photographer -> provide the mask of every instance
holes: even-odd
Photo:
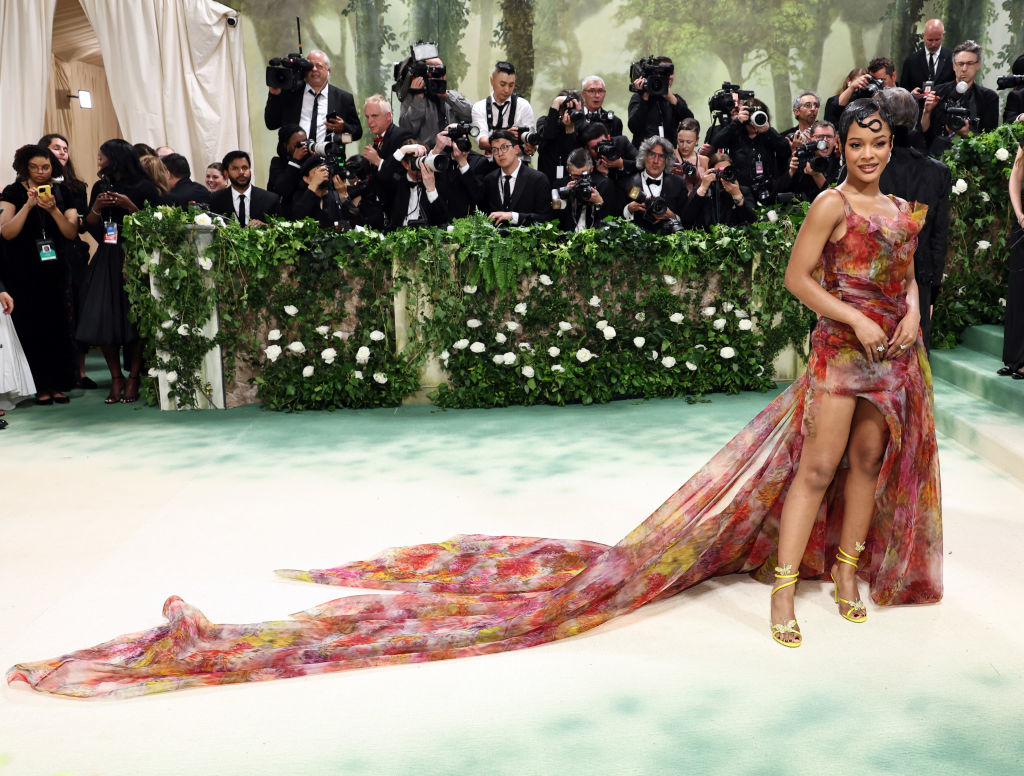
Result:
[[[623,134],[623,125],[621,119],[611,112],[604,109],[603,104],[607,91],[605,81],[597,75],[591,75],[583,78],[581,91],[583,100],[583,108],[587,123],[600,122],[606,126],[611,136],[618,136]],[[586,124],[577,127],[577,132],[581,133]]]
[[[677,134],[677,141],[672,172],[681,177],[686,185],[687,197],[698,184],[708,168],[708,157],[698,152],[697,145],[700,129],[700,124],[696,119],[690,118],[680,122]]]
[[[658,137],[675,139],[679,122],[686,118],[692,118],[693,114],[682,97],[670,91],[674,80],[674,66],[670,57],[660,56],[646,59],[632,65],[630,91],[634,92],[628,106],[628,126],[633,134],[632,143],[637,149],[646,138]]]
[[[266,189],[279,195],[284,206],[284,215],[289,214],[287,208],[294,194],[301,185],[300,168],[309,155],[306,132],[297,124],[286,124],[278,130],[277,154],[270,162],[267,185]]]
[[[931,156],[938,157],[951,146],[953,135],[968,136],[975,131],[991,131],[999,125],[999,101],[997,93],[976,83],[975,78],[981,64],[981,47],[969,39],[953,50],[955,81],[937,85],[934,91],[925,95],[920,125],[928,142]]]
[[[192,180],[190,166],[186,158],[182,154],[173,153],[163,156],[162,161],[166,170],[170,189],[166,197],[168,203],[184,208],[193,203],[200,203],[209,206],[210,192],[206,187]]]
[[[865,88],[870,77],[864,67],[856,67],[851,70],[844,80],[842,88],[834,95],[828,98],[825,105],[824,114],[824,120],[837,125],[840,117],[845,108],[853,98],[853,94]]]
[[[667,163],[673,158],[674,148],[666,138],[650,137],[640,145],[636,163],[640,171],[626,182],[629,201],[622,211],[624,217],[646,231],[663,233],[679,231],[679,213],[686,199],[685,185],[680,177],[666,173]]]
[[[1011,91],[1007,96],[1003,116],[1003,123],[1011,123],[1015,121],[1024,121],[1024,86],[1019,86]],[[1014,61],[1011,72],[1015,76],[1024,76],[1024,53]]]
[[[479,129],[478,142],[481,151],[490,152],[490,135],[499,129],[511,131],[518,142],[519,127],[533,127],[535,123],[534,113],[529,101],[515,93],[516,74],[514,66],[508,61],[498,61],[490,77],[492,94],[472,106],[472,123]]]
[[[869,76],[882,83],[882,88],[892,88],[898,85],[897,77],[895,69],[895,65],[891,59],[887,57],[876,57],[870,61],[867,68]]]
[[[352,94],[328,83],[330,71],[330,60],[325,52],[313,49],[306,58],[310,67],[304,74],[305,87],[289,91],[273,86],[268,87],[268,96],[264,114],[266,128],[273,130],[278,129],[285,124],[299,124],[307,133],[308,139],[322,143],[329,132],[351,135],[351,140],[358,140],[362,135],[362,130]]]
[[[453,123],[437,134],[432,155],[446,155],[452,159],[448,168],[435,174],[439,192],[445,200],[449,216],[454,219],[468,216],[478,205],[482,205],[482,179],[497,168],[493,161],[473,150],[471,138],[476,129],[473,124]]]
[[[790,145],[770,124],[770,114],[766,105],[756,97],[742,101],[735,117],[719,129],[711,139],[710,144],[714,149],[724,149],[733,162],[737,179],[741,185],[750,189],[758,202],[769,202],[778,177],[785,172],[789,165]]]
[[[459,92],[447,87],[447,71],[440,57],[430,57],[421,62],[406,60],[405,67],[400,73],[403,80],[395,84],[395,90],[399,95],[401,102],[399,125],[407,130],[424,145],[431,144],[441,128],[455,122],[467,122],[471,121],[472,105]]]
[[[449,220],[446,206],[437,189],[435,173],[427,159],[428,149],[420,144],[411,142],[400,149],[403,155],[401,163],[402,174],[382,182],[381,188],[385,193],[383,200],[388,216],[388,231],[394,231],[401,227],[441,226]]]
[[[578,130],[587,124],[582,107],[583,99],[579,91],[573,90],[563,90],[554,100],[547,115],[540,120],[538,129],[543,140],[540,150],[538,168],[553,181],[562,180],[565,176],[566,160],[570,153],[580,147]]]
[[[581,135],[582,144],[595,162],[595,174],[607,177],[619,188],[624,189],[626,181],[637,172],[637,149],[623,135],[611,136],[606,126],[598,121],[587,125]]]
[[[567,163],[568,180],[565,186],[554,191],[553,206],[556,210],[559,224],[563,231],[579,231],[596,226],[607,216],[615,214],[611,204],[613,200],[613,185],[606,177],[592,174],[594,170],[594,161],[584,149],[577,148],[568,156]]]
[[[899,85],[909,91],[916,97],[922,94],[923,85],[930,80],[934,84],[955,80],[952,64],[952,57],[948,49],[942,46],[944,35],[944,25],[940,19],[931,19],[926,22],[922,36],[923,46],[906,58],[901,71],[903,75]]]
[[[336,228],[349,226],[347,214],[342,205],[341,195],[345,189],[340,173],[330,174],[328,163],[325,157],[314,155],[305,159],[298,173],[304,185],[295,193],[290,206],[292,217],[299,220],[308,217],[316,219],[322,228]]]
[[[753,223],[755,219],[750,190],[738,183],[735,169],[728,154],[716,153],[709,160],[711,167],[704,175],[699,186],[691,193],[682,210],[681,221],[684,228],[701,228],[706,229],[713,224],[738,225]]]
[[[820,97],[814,91],[803,91],[793,100],[793,113],[797,124],[780,134],[791,142],[796,133],[801,132],[809,136],[812,125],[817,121],[820,105]]]
[[[494,223],[524,226],[552,219],[550,191],[550,182],[544,174],[525,165],[519,157],[519,147],[516,135],[508,130],[495,130],[491,136],[491,148],[493,159],[500,169],[487,174],[480,183],[476,200],[482,204],[482,209]]]
[[[345,218],[352,227],[359,226],[384,231],[386,227],[386,218],[383,206],[376,194],[373,185],[374,168],[362,155],[353,155],[347,159],[341,173],[341,187],[338,192]]]
[[[401,148],[416,141],[409,131],[394,124],[390,103],[382,94],[375,94],[366,99],[364,106],[364,113],[373,141],[363,149],[363,157],[376,168],[375,182],[382,202],[386,200],[386,195],[378,188],[387,181],[402,174],[401,163],[406,153]]]
[[[823,190],[838,180],[840,169],[840,162],[837,151],[836,129],[830,122],[822,121],[813,123],[808,141],[795,143],[788,169],[778,180],[776,186],[776,193],[792,193],[794,199],[802,201],[812,201]]]

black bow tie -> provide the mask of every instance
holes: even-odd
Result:
[[[648,186],[661,186],[663,181],[659,178],[646,177],[646,182]]]
[[[409,189],[413,189],[418,187],[420,183],[419,181],[414,181],[407,178],[406,183]]]

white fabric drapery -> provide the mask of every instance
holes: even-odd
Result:
[[[0,167],[4,172],[0,177],[5,184],[14,178],[10,168],[16,149],[22,145],[35,142],[43,133],[43,124],[50,73],[53,18],[56,0],[0,0]]]
[[[194,178],[201,180],[206,165],[234,149],[249,149],[251,145],[241,26],[228,24],[229,18],[237,21],[237,12],[211,0],[80,0],[99,41],[117,118],[129,143],[144,142],[154,146],[169,145],[192,162]]]

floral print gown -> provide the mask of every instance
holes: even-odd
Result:
[[[931,376],[922,340],[898,357],[875,364],[867,362],[850,327],[822,317],[812,337],[813,350],[807,372],[780,395],[659,508],[613,547],[592,542],[463,534],[443,542],[387,550],[375,558],[321,570],[277,572],[283,576],[325,584],[401,591],[398,595],[372,594],[338,598],[280,621],[217,625],[176,596],[164,603],[165,624],[50,660],[15,665],[7,674],[8,683],[25,682],[37,690],[71,696],[125,697],[199,686],[300,676],[385,664],[421,662],[525,648],[578,634],[656,599],[667,597],[713,576],[746,571],[767,582],[775,566],[780,512],[798,463],[805,434],[814,434],[815,399],[822,391],[864,397],[885,417],[891,435],[876,488],[875,509],[859,571],[877,605],[925,603],[940,600],[942,551],[938,462],[932,410]],[[891,334],[906,309],[902,284],[926,210],[898,200],[899,216],[862,218],[847,206],[846,234],[822,253],[823,283],[829,292],[859,307]],[[803,578],[822,578],[836,549],[842,514],[842,468],[819,512],[800,570]]]

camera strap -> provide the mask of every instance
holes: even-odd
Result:
[[[517,101],[518,95],[514,92],[508,101],[501,105],[495,104],[491,95],[486,98],[486,119],[489,132],[494,130],[511,128],[515,123],[515,119],[517,108]],[[493,118],[492,106],[496,107],[498,112],[498,118],[496,124]],[[507,124],[503,122],[506,120],[505,112],[506,107],[508,110]]]

